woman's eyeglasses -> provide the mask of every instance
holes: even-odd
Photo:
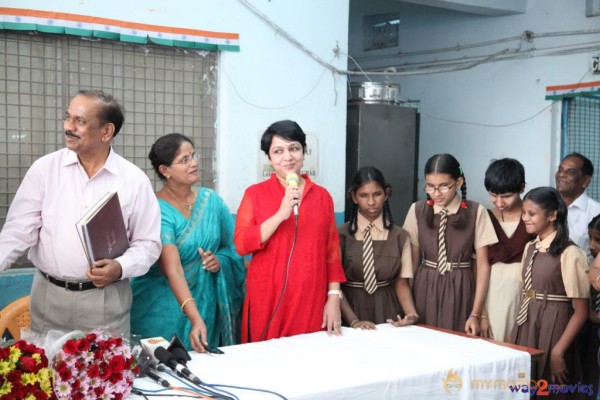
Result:
[[[442,194],[444,194],[448,192],[456,185],[456,180],[454,183],[450,184],[444,184],[437,186],[429,185],[425,185],[424,190],[426,193],[431,194],[435,193],[436,190],[440,192]]]
[[[200,161],[200,155],[196,153],[195,153],[190,156],[186,156],[179,161],[174,162],[171,164],[180,164],[185,165],[189,164],[192,160],[199,161]]]

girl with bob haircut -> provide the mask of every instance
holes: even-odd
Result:
[[[521,269],[521,262],[525,246],[533,237],[527,231],[521,217],[522,211],[522,201],[521,196],[525,187],[525,172],[523,166],[518,160],[508,158],[494,160],[486,170],[484,184],[494,208],[488,211],[490,218],[499,241],[489,247],[488,258],[491,269],[490,281],[486,301],[486,312],[482,317],[482,324],[485,331],[485,324],[489,321],[492,337],[497,340],[504,341],[510,334],[513,328],[517,313],[522,285],[520,281]]]

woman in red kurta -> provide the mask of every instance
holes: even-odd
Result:
[[[341,295],[340,284],[345,278],[339,255],[339,243],[334,215],[332,198],[325,189],[313,183],[307,175],[298,176],[303,164],[306,147],[306,138],[301,128],[294,121],[281,121],[273,124],[266,130],[261,139],[261,148],[267,155],[274,172],[268,180],[249,187],[245,193],[238,211],[234,239],[237,251],[242,255],[252,254],[247,276],[247,290],[243,313],[242,332],[242,342],[252,342],[318,331],[325,328],[328,333],[341,334],[341,318],[339,305]],[[299,205],[297,221],[293,210],[295,205]],[[291,178],[297,185],[286,183]],[[294,244],[297,223],[297,236]]]

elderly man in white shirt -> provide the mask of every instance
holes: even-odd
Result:
[[[596,215],[600,214],[600,203],[589,197],[586,193],[586,189],[589,185],[594,171],[593,165],[588,158],[579,153],[571,153],[563,159],[555,175],[556,187],[562,198],[568,208],[568,217],[569,237],[574,242],[588,254],[589,254],[588,224]]]
[[[132,296],[128,278],[145,274],[160,255],[160,210],[148,177],[142,170],[114,152],[111,146],[112,140],[122,126],[124,119],[121,107],[112,96],[100,91],[80,91],[71,101],[65,115],[64,124],[66,147],[36,160],[26,174],[11,205],[0,238],[0,271],[6,269],[30,247],[28,257],[37,268],[32,285],[30,311],[32,332],[43,333],[52,330],[68,331],[75,330],[89,331],[98,328],[108,328],[112,333],[128,335],[130,330],[129,314]],[[89,265],[75,226],[80,217],[106,193],[118,192],[130,246],[124,254],[114,259],[101,259]]]

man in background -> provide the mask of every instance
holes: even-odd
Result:
[[[99,328],[109,328],[112,333],[128,335],[130,330],[129,314],[132,298],[128,277],[143,275],[158,258],[161,250],[160,233],[160,210],[149,180],[143,171],[114,152],[110,144],[120,130],[124,120],[122,108],[112,96],[100,91],[80,91],[70,102],[63,122],[66,147],[36,160],[26,174],[11,204],[0,238],[0,271],[6,269],[30,247],[28,257],[37,269],[32,283],[30,311],[32,332],[44,333],[51,329],[63,331],[79,330],[88,331]],[[118,192],[125,225],[129,238],[129,248],[119,258],[98,260],[89,265],[75,226],[80,217],[107,192]]]
[[[586,157],[579,153],[574,152],[568,155],[562,160],[558,169],[555,175],[556,187],[562,198],[568,208],[568,216],[569,238],[589,255],[588,224],[596,215],[600,214],[600,203],[594,200],[587,195],[586,190],[590,183],[593,175],[594,169],[592,162]]]

